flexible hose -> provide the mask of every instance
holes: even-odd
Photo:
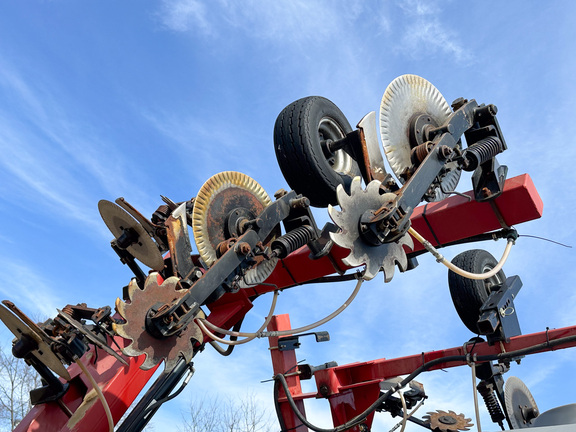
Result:
[[[464,270],[456,266],[450,262],[443,256],[438,251],[433,245],[411,227],[407,231],[422,244],[430,253],[436,257],[437,261],[443,264],[455,273],[465,278],[477,280],[484,280],[495,276],[502,268],[508,258],[511,248],[514,244],[514,240],[509,238],[502,257],[496,266],[486,273],[472,273]]]
[[[275,309],[279,292],[277,289],[274,294],[269,313],[261,327],[256,332],[252,333],[237,332],[221,329],[204,319],[197,319],[196,321],[204,333],[213,340],[228,345],[238,345],[246,343],[260,336],[265,328],[266,328],[272,319]],[[238,337],[238,335],[248,335],[245,339],[239,340],[226,340],[217,336],[208,329],[207,325],[216,329],[214,330],[234,337]]]
[[[150,412],[158,408],[165,403],[175,398],[182,392],[193,376],[195,372],[193,365],[193,363],[188,363],[188,373],[178,390],[171,394],[167,396],[156,401],[146,408],[142,415],[143,418]]]
[[[237,337],[258,337],[259,333],[267,326],[261,326],[259,330],[255,332],[243,332],[223,329],[204,319],[202,320],[205,326],[216,332],[227,335]],[[268,317],[272,316],[274,312],[279,292],[278,290],[274,291],[274,295],[272,303],[269,314],[266,316]]]
[[[97,395],[101,402],[105,411],[108,422],[110,432],[114,432],[114,423],[110,409],[108,404],[99,386],[94,378],[80,359],[78,357],[75,361],[78,365],[82,371],[88,378],[97,394]]]
[[[405,417],[403,414],[403,420],[396,424],[390,431],[391,432],[395,431],[398,427],[402,426],[402,430],[399,432],[403,432],[405,429],[405,425],[407,425],[407,421],[417,412],[424,403],[425,398],[424,400],[423,398],[414,409],[409,413]],[[402,396],[403,398],[403,393]]]
[[[478,432],[482,432],[481,429],[480,417],[478,401],[478,397],[476,389],[476,380],[477,382],[476,373],[476,363],[471,361],[470,365],[472,373],[471,372],[472,378],[473,397],[474,403],[476,420],[477,430]]]
[[[229,356],[233,351],[235,347],[235,345],[230,345],[225,349],[220,346],[216,341],[213,340],[208,343],[221,355],[224,356]],[[244,318],[241,319],[241,320],[237,322],[233,328],[234,331],[239,331],[243,322]],[[232,336],[230,338],[231,341],[236,341],[238,337]]]
[[[350,305],[358,293],[362,284],[365,279],[359,278],[354,290],[348,299],[336,310],[332,313],[326,317],[316,322],[306,326],[294,329],[282,331],[276,331],[264,332],[260,335],[263,337],[271,337],[284,336],[291,335],[308,331],[326,323],[336,317]]]
[[[408,410],[404,395],[401,391],[398,391],[402,405],[403,409],[403,415],[402,426],[400,432],[404,432],[408,421]]]
[[[326,323],[336,317],[350,305],[358,293],[364,279],[359,279],[354,290],[348,299],[335,311],[326,317],[316,322],[306,326],[290,330],[280,331],[262,332],[266,328],[270,321],[276,304],[276,291],[270,313],[267,320],[257,332],[251,333],[230,331],[218,327],[206,320],[202,319],[197,319],[198,324],[207,336],[218,342],[230,345],[235,345],[245,343],[257,337],[273,337],[291,335],[308,331]],[[247,338],[239,341],[227,341],[213,334],[207,327],[219,333],[225,334],[236,337],[241,336]]]

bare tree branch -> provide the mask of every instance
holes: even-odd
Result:
[[[183,413],[183,423],[179,430],[182,432],[260,432],[274,430],[275,422],[271,420],[271,414],[257,405],[255,395],[248,393],[241,399],[223,399],[215,397],[211,398],[206,397],[202,399],[192,401],[188,410]]]
[[[21,359],[13,357],[11,351],[3,347],[0,351],[0,423],[8,426],[12,429],[18,424],[31,408],[29,395],[29,391],[40,386],[40,378],[34,369],[29,366]]]

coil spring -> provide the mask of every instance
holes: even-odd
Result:
[[[68,315],[72,317],[74,314],[74,308],[73,310],[72,305],[66,305],[66,306],[62,308],[62,311]]]
[[[272,243],[271,247],[276,253],[278,258],[284,258],[291,253],[303,246],[316,237],[316,233],[313,227],[309,225],[303,225],[276,239]]]
[[[430,142],[426,142],[413,148],[411,152],[411,162],[416,165],[419,165],[426,157],[430,152],[434,145]]]
[[[503,145],[500,139],[492,136],[479,141],[465,150],[465,157],[468,163],[468,164],[464,169],[467,171],[473,171],[481,164],[487,161],[503,151]]]
[[[492,384],[488,384],[486,381],[482,381],[478,384],[477,389],[482,397],[493,422],[501,424],[505,417],[503,413],[500,405],[496,397]]]
[[[168,205],[160,205],[154,213],[153,212],[152,218],[152,222],[157,224],[161,221],[163,221],[167,219],[167,217],[171,214],[170,209]]]

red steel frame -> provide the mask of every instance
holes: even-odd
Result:
[[[67,369],[72,379],[68,382],[70,387],[60,401],[74,414],[71,419],[55,401],[34,406],[28,414],[13,431],[18,432],[65,432],[72,431],[93,432],[108,431],[108,425],[104,409],[94,390],[88,378],[83,374],[78,365],[73,364]],[[124,365],[112,356],[97,348],[91,348],[81,359],[100,387],[105,396],[115,423],[118,422],[155,372],[156,368],[145,371],[139,367],[144,361],[144,356],[136,357],[125,357],[128,365]],[[127,345],[126,340],[116,336],[115,341],[122,347]]]
[[[441,201],[416,208],[411,219],[413,227],[432,243],[438,245],[480,234],[501,228],[501,218],[509,226],[542,217],[543,204],[529,176],[525,174],[506,181],[503,194],[495,200],[495,207],[486,202],[481,203],[456,196]],[[242,319],[252,307],[252,301],[260,295],[274,290],[292,287],[324,276],[349,270],[341,261],[350,252],[335,245],[327,256],[314,260],[309,259],[310,251],[306,245],[279,262],[270,278],[266,279],[266,284],[226,294],[207,308],[211,311],[207,319],[219,327],[230,328]],[[58,404],[51,402],[34,407],[14,431],[21,432],[83,431],[94,432],[106,431],[108,427],[102,406],[94,396],[91,385],[75,364],[68,369],[72,378],[68,392],[63,396],[62,401],[72,412],[78,413],[71,421]],[[97,357],[93,348],[82,358],[100,386],[110,406],[114,420],[118,421],[150,379],[154,371],[142,371],[139,367],[144,357],[128,359],[130,365],[124,366],[112,357],[99,350]],[[294,366],[295,357],[272,350],[275,372],[283,372]],[[350,414],[342,395],[334,393],[331,397],[336,422]],[[336,368],[327,376],[328,372],[319,373],[317,377],[325,377],[333,390],[342,379]],[[371,396],[377,391],[377,383],[369,392],[370,385],[363,382],[361,386],[367,393],[365,401],[357,400],[358,408],[374,400]],[[299,378],[287,378],[293,389],[296,399],[306,398],[299,389]],[[270,327],[289,328],[289,321],[285,318],[274,318]],[[422,249],[418,242],[414,241],[414,252]],[[347,384],[350,391],[357,385],[351,381]],[[287,425],[296,423],[286,417]],[[395,368],[388,376],[398,375]],[[276,342],[275,338],[270,338],[271,347]],[[116,338],[122,346],[126,341]],[[500,212],[500,219],[495,212],[495,208]],[[205,342],[211,340],[206,336]],[[392,363],[387,363],[389,369]],[[376,364],[381,361],[370,362]]]
[[[468,345],[392,359],[381,359],[364,362],[359,362],[316,371],[314,375],[317,388],[317,393],[302,393],[300,380],[297,374],[286,378],[291,395],[298,403],[299,410],[303,413],[304,400],[311,398],[325,398],[329,401],[333,422],[335,426],[345,423],[360,414],[380,396],[380,382],[387,379],[412,373],[426,362],[450,356],[465,356],[470,353],[466,350],[473,347]],[[486,342],[474,344],[473,353],[478,357],[515,351],[552,342],[565,337],[576,336],[576,326],[513,337],[508,343],[490,345]],[[295,350],[289,351],[271,352],[274,374],[296,371],[297,365]],[[308,430],[300,421],[288,403],[282,388],[279,397],[279,406],[286,428],[297,427],[298,432],[303,432]],[[288,315],[275,316],[268,328],[271,331],[291,330]],[[466,365],[467,361],[456,361],[452,362],[442,362],[430,367],[429,371]],[[552,348],[541,348],[540,352],[576,347],[576,341],[557,345]],[[370,429],[373,419],[373,413],[364,422]],[[360,432],[360,427],[354,427],[350,431]],[[271,338],[270,345],[277,344],[277,337],[273,343]]]

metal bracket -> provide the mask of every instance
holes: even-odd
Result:
[[[321,331],[319,332],[314,332],[295,335],[290,336],[278,339],[278,351],[285,351],[294,350],[300,347],[299,337],[303,336],[314,335],[317,342],[323,342],[331,340],[329,334],[327,331]]]
[[[519,276],[513,276],[506,279],[504,283],[494,289],[480,310],[480,317],[478,323],[479,332],[487,336],[489,345],[499,341],[508,341],[510,337],[521,335],[518,319],[514,305],[514,300],[522,286],[522,283]]]

